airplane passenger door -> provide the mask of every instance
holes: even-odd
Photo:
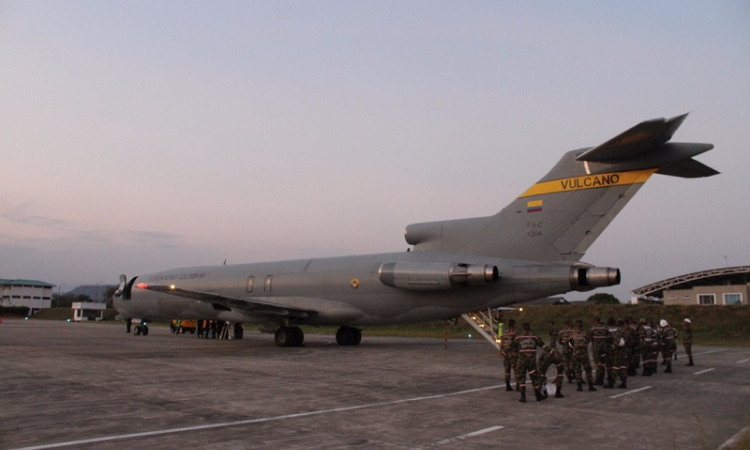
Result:
[[[272,280],[273,276],[268,274],[265,278],[264,287],[264,292],[266,295],[270,295],[272,288]]]

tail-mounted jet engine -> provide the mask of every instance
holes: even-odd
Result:
[[[435,263],[427,262],[423,263],[409,262],[389,262],[381,265],[379,269],[379,277],[382,283],[388,286],[401,289],[422,291],[443,290],[466,286],[484,285],[499,281],[499,272],[497,266],[487,265],[472,265],[461,263]]]

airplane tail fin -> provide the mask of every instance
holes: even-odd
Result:
[[[713,144],[668,142],[688,114],[668,119],[656,119],[643,122],[595,148],[576,150],[566,153],[551,171],[497,214],[487,217],[414,224],[407,227],[405,239],[416,251],[425,250],[483,255],[534,261],[578,261],[589,247],[653,173],[688,178],[714,176],[717,171],[692,158],[713,148]]]

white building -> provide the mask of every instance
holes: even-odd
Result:
[[[1,306],[6,307],[12,307],[17,306],[29,308],[29,313],[34,314],[42,309],[51,307],[52,293],[53,285],[45,282],[33,280],[23,280],[17,279],[13,280],[7,279],[0,279]]]
[[[73,321],[96,320],[103,320],[104,316],[104,312],[106,309],[106,304],[97,302],[73,302],[72,307],[74,314]]]

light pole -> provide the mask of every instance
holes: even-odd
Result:
[[[63,282],[62,284],[58,285],[58,298],[57,296],[58,306],[59,304],[59,299],[61,295],[61,287],[65,285]],[[53,308],[55,307],[53,304]]]

